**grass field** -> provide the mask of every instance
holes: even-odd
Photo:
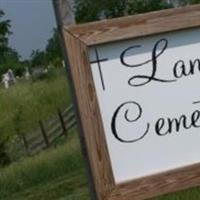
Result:
[[[0,200],[89,200],[90,198],[88,188],[86,174],[83,159],[80,150],[79,141],[76,132],[72,132],[66,142],[56,148],[49,149],[34,157],[27,158],[11,165],[4,169],[0,170]],[[200,188],[195,188],[177,193],[152,199],[153,200],[200,200]]]
[[[0,170],[0,200],[38,200],[69,199],[84,199],[88,199],[88,193],[84,167],[83,164],[83,160],[81,155],[79,146],[79,142],[75,133],[71,133],[71,134],[65,143],[61,145],[56,148],[50,149],[39,154],[33,157],[27,158],[18,162],[14,163],[8,167]]]
[[[60,144],[32,157],[24,157],[5,168],[0,168],[0,200],[89,200],[90,198],[84,164],[80,149],[78,136],[76,130],[73,130],[67,139],[65,138],[60,141]],[[21,82],[7,90],[0,88],[0,120],[0,134],[11,137],[16,134],[16,130],[24,132],[27,132],[33,129],[38,124],[38,120],[47,118],[55,113],[57,107],[64,108],[70,103],[70,99],[69,90],[64,71],[56,71],[53,76],[47,79],[35,82]],[[200,187],[176,193],[155,198],[152,200],[200,200]]]
[[[57,115],[57,108],[64,109],[69,105],[71,101],[70,96],[66,75],[65,69],[52,69],[46,77],[42,79],[36,81],[32,81],[18,80],[16,85],[11,86],[8,90],[0,87],[0,142],[5,140],[7,155],[8,153],[11,160],[16,160],[20,157],[25,153],[23,149],[23,143],[19,145],[18,135],[27,133],[31,132],[39,127],[39,119],[44,121],[50,117]]]
[[[62,70],[55,70],[48,76],[51,76],[43,80],[39,80],[34,82],[30,81],[18,81],[18,83],[8,89],[0,88],[0,120],[1,118],[0,126],[1,138],[3,134],[4,135],[10,135],[12,136],[16,134],[16,130],[26,133],[26,132],[31,130],[37,126],[40,119],[44,120],[50,116],[55,114],[57,107],[61,108],[65,108],[69,105],[70,99],[69,90],[65,73],[63,68]]]

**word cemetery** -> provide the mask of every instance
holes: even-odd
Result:
[[[193,60],[187,61],[188,65],[187,67],[184,60],[180,60],[176,61],[172,68],[172,74],[171,72],[173,78],[169,79],[164,79],[161,77],[157,77],[157,70],[163,66],[159,66],[159,60],[162,56],[167,50],[168,44],[168,39],[162,39],[157,41],[153,47],[151,54],[151,58],[140,63],[128,63],[126,60],[126,54],[130,51],[136,48],[141,48],[141,45],[137,45],[129,47],[122,52],[120,56],[120,60],[122,65],[126,67],[130,67],[132,68],[137,67],[141,67],[145,66],[151,69],[150,75],[139,74],[132,77],[128,80],[128,85],[132,87],[136,87],[143,86],[147,84],[151,84],[154,80],[157,84],[168,83],[172,83],[176,81],[181,78],[194,75],[198,73],[200,74],[200,57]],[[163,136],[175,132],[181,132],[182,128],[186,129],[195,128],[200,128],[200,110],[196,110],[187,116],[183,114],[178,118],[160,118],[156,121],[154,126],[155,132],[158,136]],[[129,123],[135,123],[142,118],[143,112],[142,106],[137,102],[133,101],[129,101],[121,104],[119,106],[115,111],[113,115],[111,125],[113,134],[117,140],[122,142],[129,143],[135,142],[141,140],[149,131],[151,127],[150,123],[146,123],[144,126],[144,130],[138,138],[134,138],[134,134],[130,140],[125,140],[117,134],[116,124],[117,118],[121,113],[121,111],[126,106],[129,110],[127,110],[123,113],[125,121]],[[131,108],[133,113],[138,113],[134,118],[128,118],[128,112]],[[132,82],[141,78],[142,82],[138,84]],[[200,102],[194,101],[193,104],[200,103]],[[161,47],[159,50],[159,46]],[[102,71],[101,73],[102,77]]]
[[[94,199],[103,200],[142,200],[200,185],[200,49],[200,4],[186,7],[154,12],[140,15],[126,17],[67,27],[63,27],[63,35],[69,66],[70,76],[76,102],[80,125],[80,137],[82,142],[83,152],[88,163],[88,171],[90,175],[91,189]]]

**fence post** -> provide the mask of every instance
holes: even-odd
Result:
[[[24,133],[22,133],[21,136],[22,136],[22,140],[23,140],[26,151],[26,152],[29,157],[30,154],[29,149],[29,145]]]
[[[46,144],[46,146],[47,148],[51,146],[50,145],[47,135],[43,122],[43,121],[40,120],[39,123],[40,127],[44,140]]]
[[[58,115],[60,120],[63,131],[63,134],[67,136],[68,135],[67,132],[66,125],[65,124],[61,110],[58,108],[57,109]]]

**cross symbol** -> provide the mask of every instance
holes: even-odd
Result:
[[[193,104],[199,104],[200,102],[200,101],[194,101]]]
[[[97,48],[94,49],[95,51],[96,60],[89,62],[92,64],[93,64],[97,63],[99,71],[101,81],[103,90],[105,90],[105,85],[102,71],[101,64],[103,62],[109,61],[108,60],[108,58],[106,58],[100,59],[97,49]]]

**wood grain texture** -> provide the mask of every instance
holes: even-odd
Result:
[[[75,24],[75,19],[73,7],[74,5],[74,0],[52,0],[52,1],[54,8],[57,19],[57,22],[58,26],[62,26],[64,25],[68,26],[74,24]]]
[[[143,14],[132,16],[114,19],[110,20],[106,20],[97,22],[80,25],[75,26],[65,27],[65,29],[87,45],[90,46],[127,39],[131,39],[139,37],[151,35],[160,33],[169,32],[191,28],[200,26],[200,5],[196,5],[194,6],[190,6],[182,8],[170,9]]]
[[[96,191],[98,199],[104,200],[108,199],[107,196],[110,195],[115,186],[109,157],[101,117],[97,101],[97,98],[92,77],[92,74],[90,66],[87,47],[81,42],[69,34],[65,32],[64,34],[65,38],[66,46],[68,52],[68,56],[71,66],[70,70],[73,81],[79,114],[83,133],[81,134],[81,138],[86,145],[86,149],[90,164],[93,176]]]
[[[200,5],[195,5],[184,8],[172,9],[135,16],[92,23],[76,26],[67,27],[63,28],[63,33],[65,40],[65,47],[68,53],[71,75],[78,106],[81,126],[83,131],[81,135],[81,139],[86,146],[86,150],[91,168],[94,185],[98,200],[141,200],[187,188],[200,185],[200,164],[196,164],[191,166],[185,167],[158,174],[145,177],[125,183],[115,184],[110,160],[109,156],[100,112],[89,62],[88,48],[94,45],[140,37],[191,28],[200,27]]]
[[[192,187],[199,186],[200,184],[200,164],[196,164],[187,167],[179,168],[162,173],[145,177],[132,181],[124,183],[117,185],[117,190],[111,194],[110,200],[121,200],[119,193],[127,200],[141,200],[161,195],[172,192],[174,192]]]

